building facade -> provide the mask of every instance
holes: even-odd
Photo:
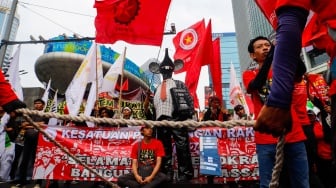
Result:
[[[4,37],[5,32],[7,23],[8,21],[12,3],[12,0],[0,0],[0,38],[3,39]],[[16,13],[14,17],[10,34],[9,40],[14,41],[16,37],[18,28],[20,23],[20,18],[16,10]],[[7,48],[5,55],[5,62],[8,62],[10,57],[11,57],[13,49],[13,46],[11,45],[10,44]]]
[[[212,35],[213,39],[218,38],[220,38],[220,52],[221,62],[222,82],[223,106],[228,109],[232,109],[232,108],[229,102],[230,76],[230,71],[231,63],[233,64],[237,74],[237,79],[241,84],[241,70],[239,62],[239,57],[238,53],[237,40],[236,33],[232,32],[227,32],[229,33],[213,33]],[[210,86],[212,86],[212,80],[210,80]]]
[[[256,4],[254,0],[231,0],[232,4],[234,19],[236,33],[237,37],[239,58],[242,71],[246,69],[250,66],[253,66],[253,62],[251,60],[247,51],[247,47],[249,40],[258,36],[265,36],[274,39],[275,33],[269,22],[267,20]],[[317,49],[311,46],[309,46],[302,49],[302,58],[306,64],[307,71],[311,73],[322,73],[326,71],[327,67],[327,63],[329,59],[328,55],[322,50]]]
[[[249,44],[250,39],[254,38],[258,36],[269,36],[272,34],[273,30],[271,26],[253,0],[231,0],[232,4],[234,19],[235,28],[237,39],[240,64],[242,70],[246,70],[250,66],[252,62],[247,50],[248,42]]]

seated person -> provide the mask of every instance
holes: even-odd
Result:
[[[121,187],[127,187],[131,188],[146,187],[151,188],[158,187],[164,182],[169,180],[167,176],[163,173],[159,171],[161,166],[162,158],[165,155],[164,150],[162,143],[158,139],[152,138],[153,130],[150,126],[143,126],[140,131],[144,138],[139,142],[133,145],[131,153],[132,165],[132,172],[128,174],[122,175],[118,178],[117,184]]]

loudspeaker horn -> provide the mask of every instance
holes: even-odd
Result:
[[[174,62],[175,67],[174,65],[174,71],[177,71],[183,68],[184,64],[183,60],[180,59],[176,59]]]
[[[150,59],[146,62],[150,62],[148,66],[150,71],[155,74],[160,74],[159,61],[157,59],[153,58]]]

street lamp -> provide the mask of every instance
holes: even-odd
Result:
[[[171,30],[166,32],[164,32],[164,35],[176,34],[176,30],[175,23],[171,23]]]

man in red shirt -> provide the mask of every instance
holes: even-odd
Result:
[[[251,94],[254,107],[255,117],[258,117],[260,111],[264,104],[268,99],[272,82],[272,73],[271,68],[273,57],[273,48],[271,42],[265,37],[260,36],[251,40],[248,46],[248,50],[252,59],[259,65],[256,68],[247,70],[243,72],[243,83],[249,94]],[[306,104],[291,104],[291,115],[293,119],[292,128],[285,138],[284,157],[284,166],[288,171],[292,187],[300,187],[304,188],[309,187],[308,168],[307,157],[304,142],[306,138],[303,132],[295,109],[295,105],[299,105],[305,108]],[[255,138],[257,153],[259,167],[260,187],[264,188],[268,187],[272,176],[272,170],[275,163],[276,146],[278,141],[278,139],[269,134],[262,133],[256,130],[255,134]]]
[[[275,8],[274,12],[277,19],[276,32],[277,45],[274,53],[272,93],[268,96],[268,101],[262,109],[256,123],[256,129],[262,132],[271,133],[278,136],[282,134],[284,131],[289,130],[292,123],[290,108],[292,99],[291,94],[294,89],[294,81],[295,73],[299,67],[300,55],[302,46],[302,42],[308,42],[306,41],[302,41],[302,36],[307,20],[310,11],[314,12],[315,16],[311,18],[316,20],[312,23],[318,26],[307,32],[312,36],[304,40],[311,40],[312,45],[320,49],[325,49],[331,58],[334,59],[335,55],[335,47],[336,35],[336,16],[335,11],[330,11],[336,9],[336,5],[335,1],[325,0],[277,0],[273,1]]]
[[[165,174],[159,171],[161,166],[162,158],[165,155],[163,146],[160,140],[152,138],[153,130],[150,126],[143,126],[140,131],[144,138],[139,142],[134,144],[132,148],[131,154],[132,164],[132,173],[126,174],[119,177],[117,182],[119,186],[124,187],[136,188],[140,187],[147,188],[152,188],[157,187],[164,182],[168,181],[169,179]]]

